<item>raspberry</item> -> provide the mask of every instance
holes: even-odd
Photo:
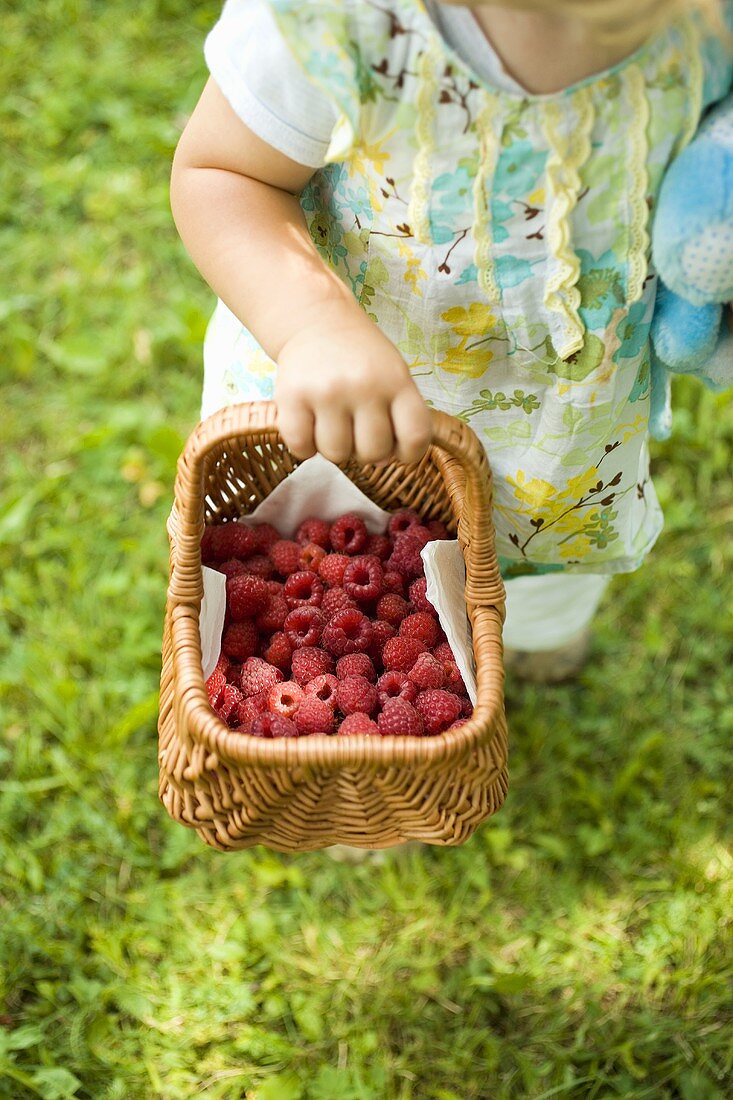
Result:
[[[434,735],[442,732],[460,716],[461,708],[460,703],[456,696],[446,690],[425,690],[418,695],[415,704],[415,708],[423,719],[426,733]]]
[[[341,657],[336,664],[336,675],[338,679],[342,680],[350,676],[362,676],[372,683],[376,682],[376,674],[373,663],[368,655],[362,652],[358,652]]]
[[[360,712],[354,712],[346,717],[339,726],[337,733],[340,735],[375,735],[379,734],[379,727],[367,714]]]
[[[239,661],[243,661],[259,652],[259,636],[257,628],[253,622],[249,620],[233,623],[227,627],[222,639],[222,650],[226,655]]]
[[[279,669],[258,657],[249,657],[242,666],[241,677],[241,689],[244,696],[248,697],[258,694],[283,679],[283,674]]]
[[[473,714],[473,704],[468,696],[463,697],[459,697],[459,701],[461,704],[461,713],[462,717],[471,717]]]
[[[284,583],[284,596],[290,608],[306,606],[319,607],[323,598],[324,588],[323,581],[313,572],[306,570],[292,573]]]
[[[234,661],[230,661],[226,670],[225,671],[225,678],[227,683],[232,683],[239,689],[241,674],[241,662]]]
[[[213,563],[214,559],[212,551],[213,536],[215,527],[205,527],[201,540],[200,549],[202,563],[206,564]]]
[[[421,717],[411,704],[402,699],[394,698],[387,700],[377,719],[379,732],[382,736],[399,735],[406,735],[421,736],[423,732],[423,722]]]
[[[350,608],[357,608],[356,601],[341,588],[336,587],[328,590],[324,593],[321,605],[323,612],[330,618],[338,612]]]
[[[290,737],[298,737],[298,731],[293,721],[287,716],[265,712],[255,718],[250,727],[250,732],[252,736],[263,738]]]
[[[432,540],[443,540],[450,539],[450,534],[445,524],[440,520],[429,520],[426,525],[431,534]]]
[[[269,596],[264,579],[247,574],[241,574],[226,581],[226,602],[232,621],[239,621],[256,616],[267,604]]]
[[[466,695],[466,690],[465,685],[455,660],[442,662],[445,676],[445,689],[458,695]]]
[[[267,604],[257,617],[255,621],[258,628],[266,634],[272,634],[283,629],[284,623],[290,609],[286,600],[282,595],[269,595]]]
[[[303,546],[300,556],[300,568],[310,570],[317,574],[320,563],[326,556],[326,551],[321,547],[314,543],[309,543]]]
[[[351,559],[347,554],[331,553],[324,557],[319,564],[318,571],[320,576],[329,587],[340,587],[342,584],[344,572]]]
[[[399,627],[399,636],[417,638],[429,649],[438,642],[439,626],[433,614],[425,612],[416,612],[404,618]]]
[[[410,605],[402,596],[395,593],[388,593],[380,598],[377,604],[376,611],[376,615],[378,619],[385,621],[396,627],[410,614]]]
[[[385,565],[388,570],[395,570],[408,578],[420,576],[424,572],[424,567],[420,552],[425,543],[422,538],[409,531],[397,538],[392,554]]]
[[[411,509],[401,509],[393,514],[390,519],[388,525],[388,531],[393,540],[396,540],[397,536],[403,533],[410,528],[421,523],[421,518],[415,510]]]
[[[382,658],[385,670],[395,669],[400,671],[409,672],[420,654],[426,651],[426,645],[417,638],[407,638],[398,636],[389,639],[386,643],[382,652]]]
[[[396,593],[402,595],[404,592],[404,580],[401,574],[395,570],[385,569],[383,580],[383,586],[386,593]]]
[[[441,689],[445,682],[445,672],[442,664],[429,653],[421,653],[409,673],[409,679],[422,691],[429,689]]]
[[[275,580],[267,580],[266,583],[268,591],[271,595],[282,595],[283,593],[284,586],[283,582]]]
[[[215,565],[216,569],[228,578],[239,574],[248,572],[247,566],[240,559],[231,559],[231,560]]]
[[[412,540],[419,541],[424,546],[433,539],[429,528],[422,524],[419,524],[412,527],[406,532],[395,540],[395,544],[403,537],[406,535]]]
[[[295,648],[315,646],[320,640],[327,619],[319,608],[311,606],[301,606],[290,611],[284,622],[284,631]]]
[[[367,650],[373,638],[373,626],[362,612],[356,609],[346,609],[336,613],[326,625],[323,631],[323,646],[336,656]]]
[[[274,568],[272,563],[268,557],[261,554],[257,554],[248,559],[244,564],[246,572],[260,577],[266,580],[273,576]]]
[[[304,546],[310,543],[317,545],[325,550],[330,549],[330,532],[331,528],[328,522],[318,518],[312,517],[304,520],[298,528],[295,534],[295,539],[300,545]]]
[[[217,561],[223,562],[233,558],[247,558],[255,552],[255,539],[249,528],[240,523],[230,522],[211,528],[212,533],[207,540],[210,557]]]
[[[344,715],[357,712],[372,713],[377,706],[377,689],[365,677],[356,675],[347,677],[339,682],[336,694],[336,703]]]
[[[316,733],[332,733],[335,728],[335,713],[332,707],[320,699],[312,695],[306,695],[303,700],[295,716],[295,722],[299,735],[306,735]]]
[[[243,697],[237,708],[237,713],[240,724],[247,728],[255,718],[264,711],[268,692],[264,691],[257,695],[249,697]]]
[[[408,702],[412,703],[418,695],[418,687],[409,679],[405,673],[395,670],[384,673],[376,682],[379,706],[383,707],[387,700],[393,698],[400,698]]]
[[[383,569],[377,561],[364,557],[354,557],[344,572],[343,587],[347,594],[361,603],[367,603],[378,599],[382,594]]]
[[[281,533],[272,525],[268,523],[256,524],[251,528],[255,541],[255,548],[257,553],[268,554],[274,543],[282,539]]]
[[[316,676],[305,685],[305,695],[312,695],[326,703],[334,709],[336,708],[336,694],[339,682],[336,676],[327,672],[326,674]]]
[[[467,717],[461,717],[457,719],[447,727],[448,730],[458,728],[459,728],[467,723],[468,719]]]
[[[267,698],[267,708],[271,712],[292,718],[303,698],[303,690],[295,681],[284,681],[273,685],[270,689]]]
[[[392,545],[390,539],[385,535],[370,535],[367,542],[366,548],[366,552],[377,557],[383,562],[390,556],[392,549]]]
[[[312,679],[325,674],[333,672],[333,659],[325,650],[311,646],[307,646],[295,651],[292,660],[293,679],[301,686],[306,686]]]
[[[239,721],[237,711],[238,705],[242,702],[243,698],[242,693],[232,684],[225,684],[219,697],[218,704],[215,709],[219,717],[229,725],[233,726]]]
[[[300,570],[300,556],[301,548],[298,543],[291,540],[280,539],[272,545],[269,552],[270,560],[279,574],[286,577]]]
[[[395,634],[395,628],[390,624],[381,620],[377,620],[372,623],[372,642],[367,653],[374,662],[382,663],[384,646]]]
[[[290,666],[294,647],[284,632],[277,632],[272,637],[267,647],[263,649],[262,656],[268,663],[278,668],[284,672],[288,670]]]
[[[369,537],[367,529],[362,519],[353,513],[346,513],[337,519],[330,528],[330,542],[332,549],[339,553],[344,553],[352,556],[361,553],[366,546]]]
[[[426,595],[427,581],[425,577],[421,577],[411,583],[409,587],[409,599],[413,606],[417,611],[428,612],[434,612],[435,610],[428,600]]]
[[[217,665],[205,683],[206,690],[211,704],[216,709],[217,704],[223,690],[227,681],[223,670]]]
[[[215,667],[223,673],[226,679],[228,679],[232,664],[228,657],[224,654],[220,653],[217,663]]]
[[[432,649],[432,655],[442,663],[446,661],[455,661],[455,658],[449,643],[446,641],[441,642]]]

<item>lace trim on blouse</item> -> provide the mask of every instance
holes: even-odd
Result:
[[[650,240],[648,231],[649,211],[647,200],[649,177],[647,162],[649,150],[648,127],[650,115],[650,108],[644,75],[639,68],[631,67],[624,74],[623,78],[633,122],[630,137],[629,160],[630,192],[630,205],[629,246],[626,306],[629,307],[641,299],[648,270],[648,260]]]
[[[417,67],[418,77],[416,130],[418,149],[414,163],[414,175],[407,215],[415,239],[424,244],[430,244],[432,239],[429,210],[431,185],[430,166],[435,144],[436,101],[438,96],[440,51],[436,40],[432,38],[420,56]]]
[[[491,186],[501,147],[501,137],[497,133],[495,124],[499,108],[499,100],[487,94],[476,118],[477,133],[479,138],[479,160],[473,187],[473,230],[475,243],[474,258],[479,285],[490,302],[500,302],[501,292],[496,277],[492,254],[492,243]]]
[[[553,102],[545,104],[543,127],[550,150],[546,168],[548,201],[547,241],[554,268],[545,280],[544,304],[549,311],[559,316],[563,331],[557,351],[561,359],[566,360],[584,348],[585,327],[579,315],[581,296],[577,285],[581,270],[580,260],[572,248],[570,216],[577,204],[581,186],[580,170],[591,153],[591,134],[596,113],[589,91],[582,87],[573,95],[577,118],[569,133],[562,134],[562,113],[558,104]]]

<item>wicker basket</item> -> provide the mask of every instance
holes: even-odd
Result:
[[[224,408],[196,427],[179,459],[174,503],[167,525],[170,544],[170,578],[164,627],[159,724],[160,799],[173,819],[196,830],[207,844],[224,851],[262,844],[281,851],[312,850],[339,843],[365,848],[387,848],[410,838],[438,845],[458,845],[469,838],[480,822],[502,806],[507,786],[502,651],[505,591],[496,561],[491,506],[491,475],[483,447],[467,425],[441,412],[433,412],[433,444],[421,462],[407,467],[396,462],[381,468],[344,462],[342,469],[365,494],[386,510],[409,507],[443,520],[459,539],[467,565],[466,591],[477,669],[478,699],[471,721],[441,735],[418,738],[313,735],[307,738],[262,740],[229,729],[210,707],[203,679],[198,617],[203,594],[200,543],[205,524],[220,523],[251,512],[298,463],[278,436],[273,403],[244,403]]]

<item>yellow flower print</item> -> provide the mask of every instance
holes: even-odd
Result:
[[[479,378],[484,374],[494,357],[494,353],[488,348],[482,347],[467,348],[467,338],[464,338],[458,346],[449,348],[443,361],[439,363],[440,368],[451,373],[459,374],[474,378]]]
[[[247,367],[247,371],[255,376],[263,378],[272,374],[275,365],[272,359],[260,348],[258,348],[248,356]]]
[[[454,307],[441,314],[441,319],[448,322],[457,336],[461,337],[460,343],[447,348],[445,358],[438,364],[445,371],[474,378],[482,377],[495,355],[487,345],[491,340],[504,337],[505,328],[487,304],[474,302],[466,309],[462,307]]]
[[[349,161],[349,165],[352,176],[360,176],[368,179],[371,175],[384,176],[385,165],[391,158],[391,154],[383,147],[383,143],[388,141],[392,134],[391,132],[384,135],[381,141],[372,144],[360,143],[355,149]]]
[[[418,282],[427,280],[427,275],[421,266],[420,261],[406,241],[398,241],[398,254],[406,260],[406,269],[403,276],[403,280],[408,284],[414,293],[421,297],[423,296],[423,291]]]
[[[496,327],[497,319],[488,304],[473,302],[467,310],[461,307],[454,307],[441,314],[441,319],[447,321],[459,336],[486,336]]]
[[[528,477],[523,470],[517,470],[517,480],[508,476],[507,481],[514,491],[514,495],[520,504],[524,504],[534,512],[540,512],[554,503],[557,498],[557,489],[548,481],[544,481],[538,477]]]
[[[592,466],[580,475],[570,478],[562,491],[540,478],[528,477],[524,470],[518,470],[515,478],[510,477],[506,479],[522,509],[532,531],[521,544],[517,532],[510,533],[509,538],[525,557],[529,542],[553,528],[555,537],[564,535],[557,547],[562,556],[582,556],[583,550],[594,545],[602,549],[618,537],[612,526],[617,514],[613,509],[622,475],[618,473],[606,484],[597,466]],[[510,520],[511,510],[499,506],[499,510]]]

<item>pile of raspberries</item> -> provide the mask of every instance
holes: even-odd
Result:
[[[414,510],[404,509],[392,514],[384,534],[370,534],[361,518],[348,512],[332,523],[313,517],[300,524],[293,539],[285,539],[272,524],[246,525],[234,522],[206,528],[201,545],[202,563],[225,574],[227,603],[220,659],[205,685],[213,708],[229,728],[263,738],[307,736],[314,733],[431,736],[464,724],[473,710],[453,654],[427,596],[421,550],[428,541],[450,537],[441,520],[424,521]]]

